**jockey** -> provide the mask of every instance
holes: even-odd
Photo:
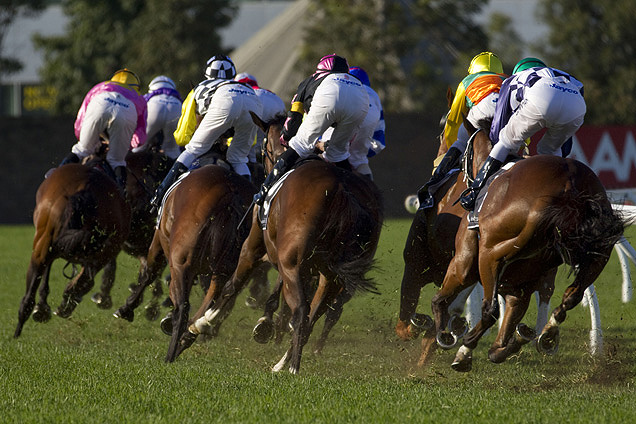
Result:
[[[268,191],[281,175],[288,171],[299,158],[305,158],[312,154],[320,136],[331,126],[335,127],[331,140],[323,155],[326,160],[340,167],[351,170],[348,160],[349,154],[349,141],[355,136],[369,109],[369,97],[362,83],[348,73],[349,67],[345,58],[332,54],[322,57],[318,64],[316,72],[301,82],[293,99],[289,116],[285,123],[280,141],[288,145],[287,150],[282,154],[272,170],[265,180],[260,190],[254,197],[254,204],[262,205]]]
[[[258,116],[265,122],[269,122],[278,115],[282,115],[286,113],[284,101],[272,91],[262,88],[258,84],[256,79],[253,75],[246,73],[238,73],[234,79],[234,80],[252,87],[260,101],[262,106],[262,116]],[[256,143],[252,146],[249,155],[249,162],[256,163],[256,152],[260,150],[263,138],[266,136],[260,129],[257,129]]]
[[[420,204],[420,208],[432,207],[434,202],[428,190],[429,187],[441,182],[449,171],[458,165],[460,157],[465,151],[469,137],[468,133],[463,124],[464,116],[476,128],[488,128],[494,116],[500,88],[506,77],[503,73],[502,64],[498,56],[490,52],[482,52],[473,58],[468,69],[468,74],[458,85],[444,128],[444,139],[449,149],[438,165],[429,181],[417,191]]]
[[[166,76],[161,75],[154,78],[149,85],[149,92],[143,96],[147,100],[148,115],[146,131],[148,140],[155,136],[160,137],[159,144],[166,155],[172,159],[176,159],[181,152],[180,147],[176,144],[174,134],[181,114],[182,100],[180,95],[173,80]]]
[[[377,154],[385,148],[385,124],[383,110],[379,96],[371,87],[369,77],[365,70],[360,67],[349,67],[349,73],[354,76],[363,83],[369,97],[369,110],[357,134],[350,144],[349,149],[350,155],[348,159],[351,166],[355,171],[372,180],[373,180],[372,172],[369,166],[369,158]],[[321,137],[322,141],[328,141],[335,128],[329,127],[325,133]]]
[[[546,133],[538,143],[536,151],[540,154],[561,155],[563,145],[582,125],[586,111],[586,105],[583,96],[583,84],[575,78],[563,71],[548,67],[540,60],[535,58],[524,58],[514,67],[513,74],[503,83],[500,93],[500,98],[490,132],[490,138],[494,145],[486,161],[476,176],[474,182],[460,197],[460,204],[467,210],[473,210],[478,192],[483,188],[486,180],[500,168],[508,155],[519,150],[526,140],[543,128],[547,128]]]
[[[113,170],[115,178],[119,186],[125,189],[127,176],[125,157],[130,149],[143,145],[146,140],[146,127],[147,107],[145,99],[139,94],[140,82],[136,74],[125,68],[114,73],[110,80],[102,82],[96,85],[87,93],[79,110],[74,126],[75,134],[79,141],[72,147],[71,152],[60,164],[73,163],[78,163],[84,158],[97,152],[101,146],[100,133],[108,133],[109,145],[106,161]]]
[[[262,109],[260,101],[252,88],[232,80],[236,75],[235,66],[229,57],[222,55],[216,55],[208,60],[204,74],[207,79],[198,84],[191,93],[195,102],[197,119],[202,116],[200,123],[183,151],[179,156],[163,181],[157,189],[151,203],[154,207],[158,207],[168,189],[180,175],[187,171],[194,161],[200,156],[208,152],[224,133],[233,128],[234,134],[232,142],[227,149],[226,158],[234,172],[249,179],[250,173],[247,163],[247,157],[256,133],[256,127],[251,119],[250,111],[260,115]]]

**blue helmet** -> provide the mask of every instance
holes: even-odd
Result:
[[[365,85],[370,87],[371,86],[370,81],[368,75],[365,70],[360,67],[354,66],[349,68],[349,73],[358,79]]]

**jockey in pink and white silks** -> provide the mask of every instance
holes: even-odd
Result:
[[[155,195],[151,201],[152,207],[158,207],[168,189],[180,175],[187,171],[198,157],[208,152],[226,131],[233,129],[234,133],[233,139],[226,152],[226,160],[236,173],[249,179],[251,175],[247,165],[249,152],[256,133],[256,127],[251,118],[250,111],[260,115],[262,110],[261,104],[253,89],[246,85],[232,80],[236,75],[235,67],[229,56],[217,55],[208,60],[205,72],[206,79],[194,88],[194,97],[196,104],[196,112],[202,119],[184,150],[179,156],[163,181],[157,189]]]
[[[332,54],[323,57],[318,64],[316,72],[301,82],[293,99],[289,116],[283,128],[282,139],[288,146],[287,150],[282,154],[263,184],[260,190],[254,197],[254,204],[262,205],[268,191],[281,175],[288,171],[299,158],[305,158],[312,154],[319,138],[331,125],[335,127],[328,146],[323,155],[324,159],[346,169],[351,169],[348,159],[349,155],[349,145],[358,131],[369,109],[369,98],[366,90],[359,80],[348,73],[349,67],[345,58]]]
[[[474,208],[477,195],[489,177],[499,169],[509,154],[518,151],[527,139],[545,127],[546,132],[537,145],[538,154],[562,155],[562,146],[570,139],[583,123],[586,110],[586,105],[583,96],[583,84],[574,77],[563,71],[548,67],[537,58],[526,58],[518,62],[511,77],[505,80],[502,86],[491,129],[490,138],[494,144],[493,148],[484,164],[477,174],[473,183],[460,198],[460,202],[465,209],[470,211]]]
[[[175,140],[174,134],[181,114],[182,100],[180,95],[173,80],[166,76],[161,75],[154,78],[149,85],[149,92],[143,96],[147,102],[148,114],[146,132],[149,140],[156,136],[161,137],[160,144],[164,153],[172,159],[176,159],[180,155],[181,151]]]
[[[109,141],[109,147],[106,160],[114,172],[115,178],[120,187],[125,188],[126,180],[126,164],[125,157],[130,149],[143,145],[146,141],[146,128],[147,108],[145,99],[139,94],[140,83],[138,78],[131,70],[123,69],[114,73],[110,80],[102,82],[94,86],[86,95],[78,112],[74,127],[78,141],[71,149],[71,153],[59,164],[77,163],[86,157],[96,153],[101,146],[100,134],[107,133]]]

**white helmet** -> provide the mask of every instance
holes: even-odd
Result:
[[[172,79],[163,75],[161,75],[154,78],[149,84],[149,91],[153,91],[157,90],[161,88],[165,88],[176,89],[176,86]]]

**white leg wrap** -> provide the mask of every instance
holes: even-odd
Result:
[[[470,357],[472,354],[472,349],[469,348],[464,345],[462,345],[458,350],[456,357]]]
[[[555,315],[551,315],[549,320],[547,325],[555,327],[559,325],[554,316]]]

